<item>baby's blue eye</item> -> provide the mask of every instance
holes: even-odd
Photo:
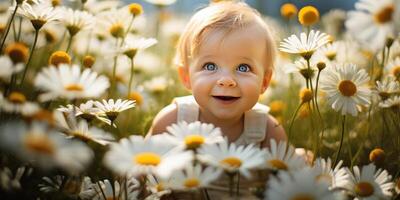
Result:
[[[206,63],[205,65],[204,63],[203,69],[210,71],[213,71],[217,69],[217,68],[216,64],[212,63]]]
[[[238,71],[242,72],[246,72],[250,71],[250,66],[246,64],[240,64],[237,68]]]

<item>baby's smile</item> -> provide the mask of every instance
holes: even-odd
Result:
[[[229,104],[234,102],[240,98],[240,97],[233,96],[217,95],[213,95],[212,97],[220,102],[224,103],[225,104]]]

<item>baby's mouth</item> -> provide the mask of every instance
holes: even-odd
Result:
[[[227,96],[223,96],[213,95],[213,97],[219,100],[226,101],[233,101],[238,99],[241,97]]]

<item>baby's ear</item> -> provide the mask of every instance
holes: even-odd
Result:
[[[185,87],[189,90],[191,89],[191,86],[189,76],[189,71],[188,73],[189,68],[187,67],[182,66],[178,66],[178,74],[181,81]]]
[[[265,72],[263,79],[263,81],[261,89],[260,94],[263,94],[268,87],[271,80],[272,75],[272,71],[273,70],[269,69]]]

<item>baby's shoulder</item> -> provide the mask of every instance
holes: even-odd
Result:
[[[165,107],[156,115],[154,119],[151,127],[148,134],[159,134],[165,132],[166,132],[166,128],[177,121],[177,107],[175,103],[173,103]]]
[[[282,140],[285,141],[287,140],[287,137],[284,129],[282,125],[272,116],[268,114],[267,121],[266,132],[266,136],[262,144],[263,147],[269,147],[269,141],[272,139],[274,139],[278,142]]]

